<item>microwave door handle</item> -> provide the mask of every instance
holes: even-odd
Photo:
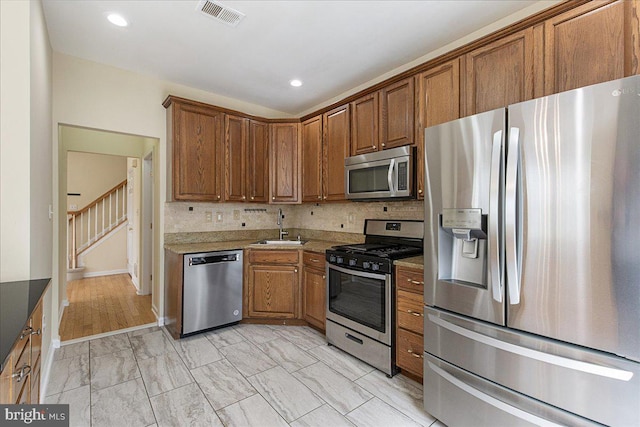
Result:
[[[499,130],[493,134],[493,140],[491,160],[490,197],[489,214],[489,247],[492,296],[495,301],[499,303],[503,302],[502,276],[501,272],[499,238],[500,234],[499,225],[499,212],[500,208],[499,193],[501,170],[502,138],[503,131]]]
[[[393,176],[395,164],[395,159],[391,159],[390,162],[387,178],[388,180],[389,189],[391,193],[395,193],[395,191],[393,187]]]
[[[518,269],[517,238],[517,198],[519,143],[519,138],[520,128],[512,127],[509,131],[509,137],[506,171],[505,196],[505,234],[506,240],[505,244],[506,262],[507,279],[509,298],[509,304],[516,305],[520,303],[520,277]]]

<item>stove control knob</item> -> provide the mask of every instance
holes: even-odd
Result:
[[[380,265],[376,263],[372,263],[371,267],[373,271],[378,271],[380,267]]]
[[[334,255],[330,255],[329,257],[329,261],[332,262],[336,262],[336,256]]]
[[[365,269],[367,269],[371,267],[371,263],[366,261],[364,263],[363,261],[362,267]]]
[[[336,258],[336,262],[339,264],[342,264],[344,262],[344,258],[339,256]]]
[[[349,263],[348,261],[349,266],[356,266],[357,264],[357,259],[349,259]]]

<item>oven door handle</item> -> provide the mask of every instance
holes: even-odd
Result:
[[[359,271],[336,266],[332,264],[328,264],[326,269],[331,269],[342,273],[355,276],[376,279],[383,280],[387,279],[385,274],[380,274],[364,272]]]

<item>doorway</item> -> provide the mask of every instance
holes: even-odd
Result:
[[[61,218],[59,222],[60,239],[66,250],[60,250],[59,266],[66,272],[68,266],[67,259],[72,239],[63,237],[68,224],[63,225],[64,217],[68,218],[67,203],[62,204],[62,196],[72,191],[67,175],[68,167],[66,160],[69,153],[81,152],[89,156],[123,158],[126,163],[123,182],[120,181],[115,204],[109,199],[97,208],[88,209],[95,240],[107,241],[106,236],[121,227],[121,245],[116,249],[109,249],[109,243],[102,244],[107,250],[102,258],[114,257],[123,265],[101,272],[106,274],[85,274],[67,279],[66,274],[59,274],[60,282],[58,297],[60,301],[58,330],[62,341],[82,339],[156,323],[158,319],[157,301],[159,296],[153,286],[154,260],[160,250],[154,246],[153,217],[159,209],[155,204],[154,192],[158,191],[159,181],[153,177],[154,163],[157,159],[158,139],[65,125],[59,125],[59,186]],[[109,212],[121,209],[126,215],[116,215],[121,221],[116,225],[102,229],[102,223],[108,223]],[[110,190],[99,197],[105,197]]]

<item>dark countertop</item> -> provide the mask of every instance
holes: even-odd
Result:
[[[44,279],[7,282],[0,283],[0,360],[2,364],[0,366],[0,373],[4,368],[12,348],[19,337],[34,309],[50,283],[50,278]]]

